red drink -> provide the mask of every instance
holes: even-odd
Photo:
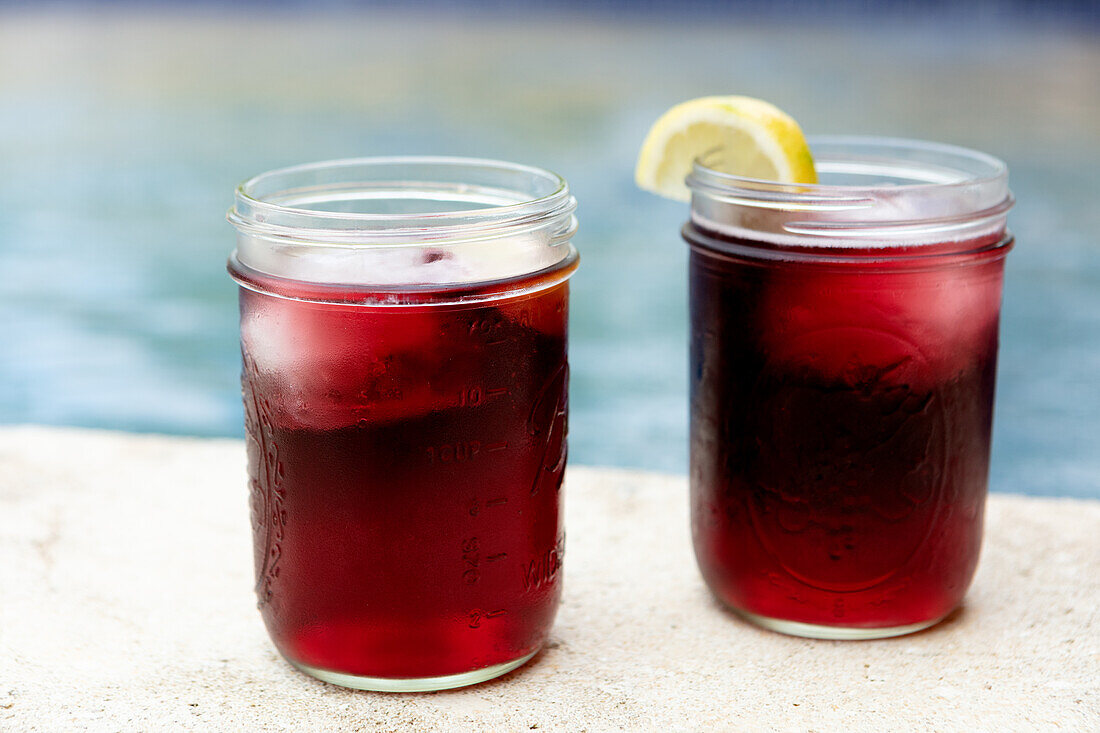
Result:
[[[758,263],[722,257],[698,247],[691,255],[692,319],[696,326],[692,343],[692,460],[694,533],[700,567],[712,588],[727,604],[757,615],[819,625],[901,627],[945,616],[961,599],[978,561],[988,465],[1003,251],[988,250],[949,275],[894,262],[867,274],[864,264]]]
[[[490,679],[523,663],[544,644],[558,606],[564,538],[561,516],[561,482],[566,459],[568,277],[576,267],[576,252],[566,245],[558,262],[532,274],[448,285],[470,272],[515,267],[514,259],[435,242],[378,254],[375,249],[350,250],[352,259],[378,257],[391,277],[427,279],[423,285],[342,285],[261,274],[236,258],[229,265],[241,288],[242,389],[246,416],[257,592],[261,613],[275,646],[291,663],[323,680],[365,689],[398,690],[441,689]],[[292,266],[314,273],[329,273],[325,263],[348,253],[305,250]]]
[[[882,242],[843,242],[775,237],[747,238],[745,227],[709,227],[702,216],[683,230],[691,248],[691,467],[693,536],[698,564],[710,588],[725,604],[763,625],[790,633],[833,638],[866,638],[910,632],[943,618],[962,600],[978,561],[987,483],[1003,262],[1011,241],[997,225],[970,239],[893,244],[887,229]]]
[[[297,664],[364,677],[403,678],[450,676],[529,656],[542,645],[557,607],[564,536],[560,521],[560,490],[565,458],[567,283],[495,304],[464,307],[371,307],[286,300],[246,290],[242,292],[244,380],[258,593],[265,624],[282,653]],[[288,357],[287,341],[300,341],[302,372],[282,366]]]

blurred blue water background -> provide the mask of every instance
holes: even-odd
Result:
[[[375,154],[430,153],[502,158],[553,168],[570,180],[580,204],[582,266],[573,283],[571,459],[579,463],[686,471],[686,249],[677,235],[687,207],[639,193],[632,184],[633,158],[649,124],[674,102],[705,94],[740,93],[769,99],[793,114],[810,134],[855,133],[925,138],[976,147],[1008,160],[1018,205],[1010,220],[1019,242],[1008,261],[991,488],[1043,495],[1100,496],[1100,90],[1100,36],[1095,3],[954,5],[907,3],[904,12],[871,12],[871,3],[846,2],[840,15],[802,4],[618,3],[538,5],[496,3],[460,13],[451,2],[349,8],[347,3],[276,5],[0,4],[0,420],[202,435],[241,436],[235,287],[223,270],[234,234],[223,218],[236,182],[259,171],[306,161]]]

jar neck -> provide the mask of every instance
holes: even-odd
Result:
[[[543,270],[498,280],[463,284],[373,285],[339,284],[292,280],[260,272],[243,264],[235,255],[230,257],[227,268],[231,276],[242,288],[280,299],[315,303],[387,308],[462,306],[486,303],[498,304],[508,300],[528,297],[565,283],[576,270],[579,258],[575,249],[569,246],[569,254],[565,259]]]
[[[743,178],[720,173],[721,151],[700,159],[687,182],[692,191],[691,226],[718,242],[755,243],[779,250],[834,251],[839,257],[865,254],[911,256],[914,250],[927,249],[928,253],[963,252],[985,249],[1005,239],[1006,216],[1013,203],[1004,164],[989,156],[957,147],[914,141],[871,138],[819,138],[810,140],[822,184],[787,184]]]
[[[575,202],[564,179],[548,171],[504,162],[456,158],[405,157],[334,161],[272,171],[248,180],[237,189],[235,206],[227,216],[239,233],[232,266],[266,276],[315,284],[390,289],[466,285],[505,280],[554,268],[576,255],[569,241],[576,229]]]

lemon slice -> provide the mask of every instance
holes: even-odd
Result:
[[[811,153],[800,128],[793,119],[770,103],[744,96],[715,96],[695,99],[674,106],[658,119],[650,129],[640,151],[635,172],[635,181],[639,187],[667,198],[688,201],[691,194],[684,182],[698,156],[720,149],[714,167],[721,172],[747,177],[789,183],[816,183],[817,178]]]

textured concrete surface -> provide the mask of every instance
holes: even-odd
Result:
[[[0,428],[0,730],[617,730],[1099,730],[1100,721],[1100,502],[992,495],[981,567],[962,611],[928,632],[893,640],[849,643],[794,639],[756,629],[727,614],[710,599],[695,569],[689,547],[684,478],[577,467],[567,477],[568,546],[565,599],[548,648],[526,667],[490,684],[446,693],[403,695],[350,692],[298,674],[279,658],[268,641],[253,602],[242,443],[39,428]]]

